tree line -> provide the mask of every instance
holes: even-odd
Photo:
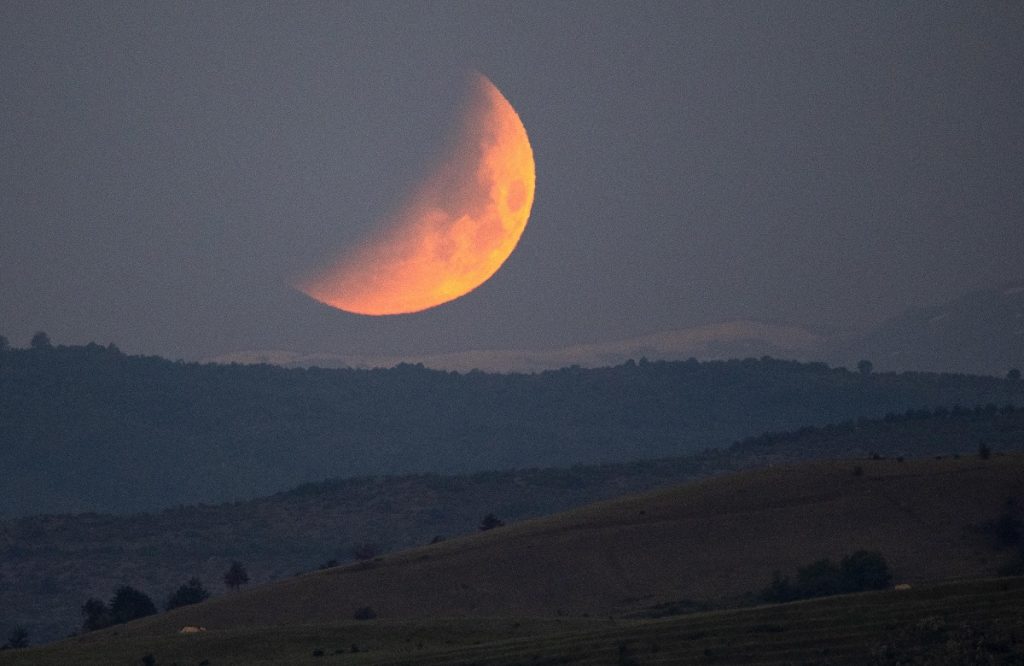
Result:
[[[127,585],[118,588],[108,603],[96,598],[90,598],[80,607],[83,618],[82,631],[89,632],[156,614],[157,609],[152,599],[146,593]],[[196,604],[208,599],[211,595],[198,578],[193,577],[168,596],[163,609],[168,611],[181,607]],[[230,590],[235,590],[249,582],[249,576],[242,562],[233,561],[223,576],[224,585]]]
[[[56,346],[42,333],[28,349],[7,349],[0,357],[0,461],[14,481],[0,488],[0,503],[10,515],[75,511],[131,512],[188,503],[229,501],[270,493],[325,478],[425,472],[455,473],[485,470],[563,466],[679,456],[728,445],[750,434],[899,413],[925,405],[1024,403],[1024,382],[958,375],[869,373],[769,358],[724,361],[628,362],[614,367],[587,369],[572,367],[534,374],[453,373],[404,364],[388,369],[358,370],[202,364],[123,354],[114,345]],[[53,488],[53,468],[77,468]]]

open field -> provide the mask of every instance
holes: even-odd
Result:
[[[152,655],[156,664],[201,664],[228,666],[251,664],[380,664],[419,666],[454,664],[780,664],[801,663],[834,664],[895,663],[913,657],[932,663],[1019,663],[1024,657],[1024,577],[942,583],[908,590],[857,594],[795,603],[686,615],[654,620],[563,618],[541,620],[456,618],[414,621],[367,621],[318,626],[228,629],[192,635],[143,635],[105,631],[42,648],[0,654],[0,664],[50,666],[139,664],[145,655]]]

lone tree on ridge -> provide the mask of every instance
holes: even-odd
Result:
[[[229,589],[234,590],[249,582],[249,576],[244,566],[239,561],[233,561],[229,569],[224,575],[224,583]]]
[[[502,527],[506,524],[492,513],[488,513],[482,520],[479,526],[479,531],[487,531],[495,528]]]

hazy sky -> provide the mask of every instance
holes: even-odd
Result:
[[[127,351],[193,358],[248,348],[372,354],[422,353],[477,348],[539,348],[606,340],[741,318],[828,329],[857,328],[919,305],[1022,277],[1024,227],[1024,3],[628,2],[337,3],[4,2],[0,8],[0,331],[20,346],[39,328],[59,343],[115,342]],[[538,168],[533,213],[517,250],[491,280],[464,298],[420,314],[370,319],[333,310],[288,287],[288,280],[367,236],[442,155],[473,69],[489,77],[517,109],[530,135]]]

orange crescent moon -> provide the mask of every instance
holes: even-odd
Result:
[[[367,315],[392,315],[422,311],[461,297],[484,283],[503,265],[518,243],[529,218],[535,192],[535,163],[526,130],[514,108],[490,80],[478,73],[471,83],[470,103],[463,118],[455,148],[391,220],[385,220],[385,231],[365,244],[339,257],[331,266],[296,284],[297,288],[315,300],[344,311]]]

